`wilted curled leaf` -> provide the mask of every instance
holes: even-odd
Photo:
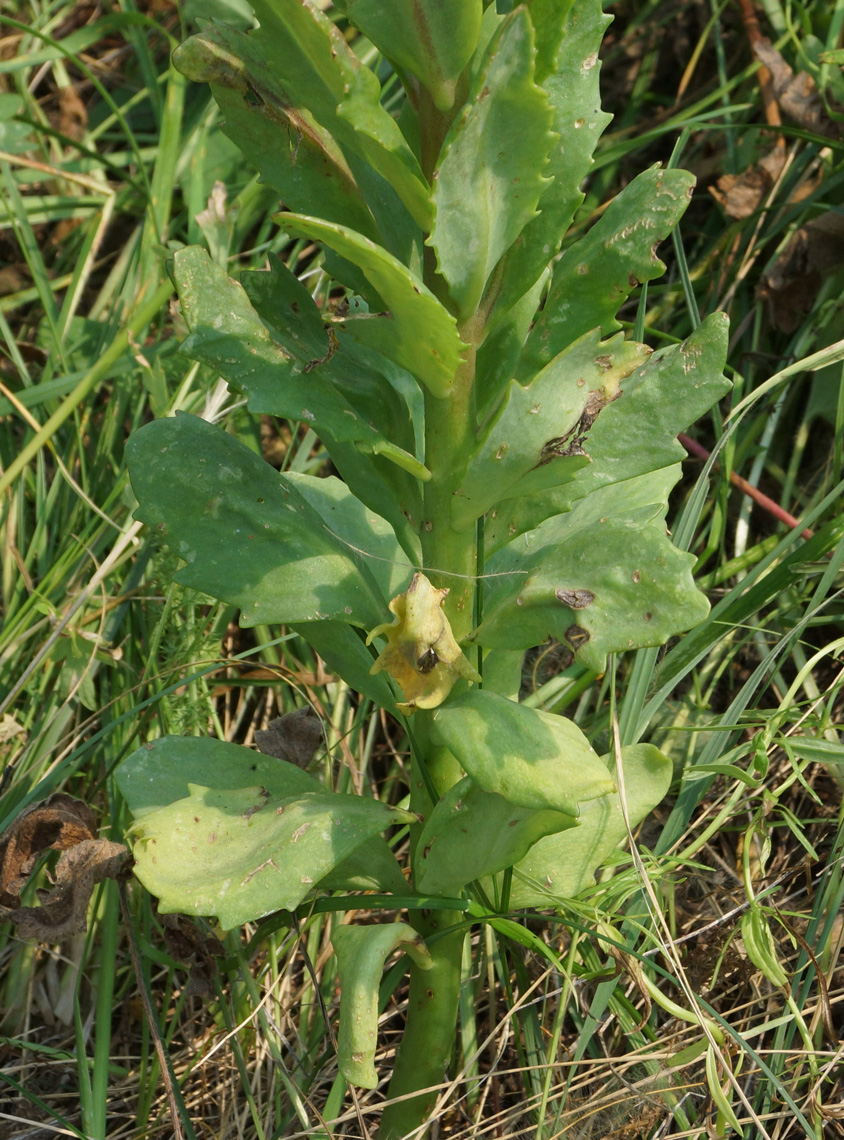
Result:
[[[97,823],[94,816],[85,803],[63,793],[57,793],[42,803],[33,805],[22,812],[0,838],[0,918],[15,921],[20,936],[57,941],[86,929],[86,909],[94,886],[104,878],[117,876],[127,853],[124,845],[96,838]],[[40,856],[49,849],[63,851],[56,868],[53,889],[38,891],[40,907],[24,907],[20,906],[20,895]]]
[[[407,715],[417,708],[434,708],[441,704],[460,677],[474,683],[481,680],[457,644],[442,606],[449,590],[435,588],[423,574],[416,572],[406,592],[392,599],[388,607],[395,616],[394,622],[380,624],[372,630],[367,639],[368,645],[376,636],[386,635],[387,645],[373,665],[371,673],[386,671],[399,683],[407,700],[397,707]]]

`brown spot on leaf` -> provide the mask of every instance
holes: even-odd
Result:
[[[572,609],[577,610],[584,609],[593,603],[596,597],[591,591],[584,589],[569,589],[561,588],[554,591],[556,598],[562,603]]]
[[[242,818],[248,820],[265,806],[270,798],[270,794],[267,788],[261,787],[259,790],[259,796],[260,802],[250,806],[242,814]]]

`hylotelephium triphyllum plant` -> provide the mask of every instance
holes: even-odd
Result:
[[[322,310],[281,260],[233,280],[198,246],[177,251],[172,268],[189,334],[181,349],[245,395],[250,410],[306,423],[317,433],[341,478],[280,473],[228,433],[187,413],[146,425],[128,441],[128,460],[141,518],[185,561],[176,579],[239,607],[244,625],[282,623],[299,633],[348,685],[407,722],[413,757],[408,809],[330,791],[300,768],[221,741],[170,737],[153,741],[122,764],[117,779],[133,813],[136,874],[167,910],[216,917],[226,929],[331,891],[372,890],[395,895],[395,911],[425,895],[430,909],[409,909],[409,922],[339,927],[334,940],[342,988],[339,1064],[348,1081],[374,1088],[378,990],[386,957],[401,947],[412,960],[407,1024],[389,1088],[391,1099],[440,1083],[452,1052],[467,914],[435,900],[481,899],[499,908],[550,907],[579,891],[627,834],[610,756],[599,757],[572,721],[518,703],[523,651],[555,637],[590,669],[601,671],[609,654],[661,643],[703,618],[708,605],[691,580],[692,557],[673,546],[664,522],[683,451],[675,436],[723,395],[727,320],[715,312],[685,342],[656,352],[620,333],[616,313],[634,289],[665,270],[654,249],[673,229],[688,203],[694,178],[681,170],[649,168],[631,182],[587,233],[558,256],[607,116],[600,110],[598,50],[607,21],[597,0],[532,0],[503,13],[487,0],[336,0],[348,23],[389,62],[406,93],[397,118],[382,107],[380,81],[312,0],[252,0],[258,27],[249,33],[214,23],[178,48],[175,64],[192,80],[210,82],[227,131],[283,199],[282,230],[320,245],[326,269],[351,297],[341,313]],[[667,792],[671,765],[654,747],[638,744],[622,751],[628,818],[635,825]],[[425,1122],[435,1096],[422,1092],[384,1110],[380,1137],[400,1138]],[[381,833],[396,824],[410,824],[408,878]]]

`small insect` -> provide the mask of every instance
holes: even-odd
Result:
[[[423,674],[427,674],[431,672],[440,661],[436,652],[433,648],[429,648],[417,659],[417,668]]]

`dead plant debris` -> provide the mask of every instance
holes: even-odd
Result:
[[[0,838],[0,921],[8,920],[16,923],[20,937],[55,942],[86,930],[86,911],[94,886],[105,878],[116,878],[127,856],[125,845],[96,837],[97,825],[95,815],[84,802],[64,793],[56,793],[45,801],[32,805],[20,813]],[[21,895],[39,859],[50,849],[63,852],[52,875],[53,888],[36,891],[40,906],[21,906]]]

